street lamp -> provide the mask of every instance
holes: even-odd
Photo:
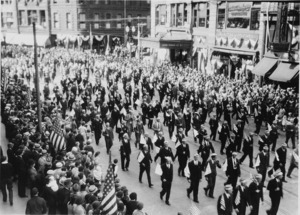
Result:
[[[129,47],[130,57],[131,59],[131,47],[132,43],[131,45],[132,36],[132,32],[133,34],[136,30],[134,26],[131,27],[127,26],[126,26],[125,30],[127,33],[127,42],[129,43]],[[129,34],[131,31],[131,35]]]

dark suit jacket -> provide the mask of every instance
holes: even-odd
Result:
[[[216,167],[221,168],[221,167],[220,163],[216,161],[212,162],[211,158],[210,160],[207,161],[206,167],[206,169],[209,164],[210,166],[211,172],[212,173],[206,176],[216,176],[217,174],[217,172]]]
[[[159,147],[163,147],[164,145],[165,139],[163,136],[160,140],[159,136],[154,144],[155,144],[155,146]]]
[[[237,186],[233,193],[233,207],[239,209],[240,212],[244,212],[245,214],[246,206],[249,205],[248,188],[246,187],[242,189],[240,185],[238,186]],[[236,201],[237,197],[238,194],[240,199],[239,203]]]
[[[134,211],[135,210],[136,210],[138,205],[138,201],[135,201],[131,200],[127,203],[126,208],[126,215],[132,215]]]
[[[158,157],[161,157],[161,164],[167,163],[166,162],[165,156],[166,157],[171,157],[172,160],[174,160],[174,155],[173,157],[172,149],[170,147],[166,148],[164,147],[160,149],[159,153],[155,156],[154,160],[156,161]]]
[[[173,179],[173,166],[174,165],[170,164],[170,168],[168,168],[166,164],[163,164],[161,167],[162,171],[161,180],[163,181],[165,178],[166,182],[171,183]]]
[[[275,178],[273,179],[271,179],[268,184],[267,189],[268,191],[269,189],[269,194],[270,198],[276,198],[280,199],[283,195],[282,186],[282,181],[277,182]]]
[[[198,180],[199,181],[202,177],[202,166],[200,161],[199,160],[197,165],[195,165],[194,161],[190,161],[192,162],[189,162],[188,166],[190,171],[190,180],[193,180],[191,181],[196,180],[196,181]]]
[[[232,158],[228,158],[226,174],[228,176],[234,176],[239,177],[241,173],[240,170],[240,165],[238,160],[236,157],[236,168],[234,168],[233,161],[233,159]]]
[[[69,190],[64,187],[62,188],[60,188],[57,192],[57,199],[58,207],[61,213],[64,214],[68,212],[68,210],[67,205],[70,199],[70,194],[71,194],[70,190]]]
[[[43,198],[36,196],[34,197],[33,197],[29,200],[28,200],[25,213],[27,215],[37,215],[46,214],[47,210],[47,207],[46,202]]]

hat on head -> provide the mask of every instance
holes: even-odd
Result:
[[[42,152],[42,154],[47,154],[47,150],[43,149]]]
[[[268,146],[264,146],[263,149],[268,150]]]
[[[280,170],[279,170],[280,171],[277,171],[272,175],[276,178],[284,175],[283,174]]]
[[[63,164],[61,162],[57,162],[56,164],[56,168],[62,168]]]
[[[237,152],[233,152],[232,155],[237,155]]]
[[[92,193],[92,194],[97,192],[98,190],[98,189],[95,185],[91,185],[90,187],[89,185],[88,192],[91,193]]]
[[[74,154],[70,153],[67,158],[68,160],[73,161],[75,160],[75,158]]]
[[[51,170],[51,169],[47,171],[47,175],[54,175],[54,170]]]
[[[261,174],[257,174],[256,176],[255,174],[255,179],[262,179],[262,175]]]
[[[216,153],[212,153],[211,156],[211,157],[216,156],[218,155]]]
[[[232,190],[233,188],[231,184],[226,184],[224,188],[225,188],[226,191]]]
[[[36,143],[34,145],[34,149],[39,149],[41,147],[40,144]]]
[[[283,148],[284,147],[287,147],[287,143],[282,143]]]

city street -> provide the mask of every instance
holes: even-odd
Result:
[[[160,200],[159,193],[161,190],[161,184],[160,177],[154,173],[156,163],[152,163],[151,170],[152,183],[154,184],[154,188],[149,188],[147,181],[146,174],[144,174],[142,184],[138,182],[139,166],[137,156],[139,151],[135,148],[134,144],[135,138],[132,134],[133,139],[131,142],[132,150],[131,159],[128,173],[121,170],[120,163],[119,141],[117,140],[117,136],[115,133],[115,140],[112,149],[112,159],[117,158],[119,161],[119,168],[118,175],[121,181],[121,185],[128,187],[129,193],[136,192],[138,201],[144,202],[144,211],[151,215],[161,214],[168,215],[174,215],[181,211],[184,214],[189,214],[189,209],[194,202],[186,196],[186,190],[189,186],[187,178],[177,176],[178,162],[176,159],[174,166],[174,177],[171,192],[170,202],[171,206],[166,205],[165,202]],[[283,183],[284,196],[280,203],[278,215],[296,215],[298,210],[298,170],[293,170],[292,179],[287,178],[288,183]],[[209,214],[217,214],[216,206],[218,196],[223,193],[224,188],[223,184],[227,179],[222,169],[217,169],[218,173],[214,195],[214,199],[206,197],[203,188],[208,184],[203,177],[199,187],[199,203],[195,204],[200,210],[202,215]],[[17,195],[17,185],[14,183],[14,206],[12,207],[7,203],[1,202],[0,214],[24,214],[27,198],[20,199]],[[101,151],[102,158],[103,172],[107,171],[108,157],[106,153],[104,138],[102,137],[98,148],[93,141],[94,151]],[[248,179],[251,174],[255,174],[257,170],[249,168],[249,161],[247,157],[241,167],[242,177]],[[265,210],[270,208],[270,202],[269,193],[264,187],[264,202],[260,208],[260,214],[266,214]],[[191,129],[187,140],[190,147],[191,158],[198,148],[198,143],[194,143]],[[221,164],[225,161],[225,155],[220,155],[220,141],[213,141],[214,147]],[[5,137],[5,127],[1,123],[1,143],[3,150],[6,154],[7,141]],[[175,156],[175,144],[169,138],[167,128],[164,126],[164,136],[169,142]],[[277,142],[277,148],[285,141],[285,134],[280,130],[280,136]],[[245,126],[246,133],[254,130],[253,118],[249,118],[250,126]],[[258,150],[257,138],[255,135],[254,140],[254,157],[256,157]],[[286,170],[289,166],[291,153],[292,149],[288,148]],[[154,132],[145,127],[146,132],[152,137]],[[207,123],[209,119],[207,119],[205,124],[206,130],[210,133]],[[275,153],[271,153],[271,165],[273,162]],[[153,159],[156,154],[154,150],[151,154]],[[261,133],[267,128],[262,126]],[[123,89],[121,83],[119,83],[119,89]],[[270,178],[267,177],[265,184],[266,185]],[[239,159],[243,154],[239,153],[238,156]],[[162,119],[162,113],[158,116]],[[29,189],[26,194],[29,196]],[[156,96],[159,94],[156,91]]]

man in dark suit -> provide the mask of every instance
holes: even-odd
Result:
[[[188,133],[191,128],[191,114],[189,109],[188,108],[186,113],[184,113],[184,118],[186,127],[185,131],[185,135],[188,136]]]
[[[203,142],[199,147],[198,151],[196,151],[200,154],[201,154],[203,166],[202,167],[203,169],[202,170],[204,171],[205,166],[204,166],[206,163],[210,155],[210,152],[214,153],[215,151],[213,146],[211,142],[205,137],[204,136],[204,140]]]
[[[142,183],[142,177],[145,170],[146,172],[149,186],[150,188],[154,185],[151,183],[150,170],[152,161],[153,161],[149,150],[147,145],[144,145],[142,151],[139,153],[143,153],[144,157],[142,161],[140,163],[140,169],[139,178],[139,182]]]
[[[282,184],[283,174],[282,172],[277,172],[279,173],[275,173],[275,178],[270,180],[267,187],[267,190],[269,190],[269,194],[271,201],[271,207],[267,212],[268,215],[275,215],[277,214],[280,203],[280,201],[283,196]]]
[[[156,142],[154,142],[154,145],[159,148],[162,148],[164,146],[165,138],[163,136],[163,132],[159,132],[158,135]]]
[[[27,174],[26,175],[27,170],[26,168],[26,164],[22,156],[23,150],[21,149],[19,149],[16,154],[16,164],[17,168],[16,172],[18,173],[18,196],[22,198],[27,197],[26,194],[26,180],[21,180],[24,179],[25,179]]]
[[[285,175],[286,171],[285,167],[286,163],[287,153],[287,144],[285,143],[283,143],[281,147],[277,149],[275,153],[274,164],[274,170],[280,169],[282,173],[283,177],[282,181],[284,182],[288,182],[285,179]]]
[[[163,197],[166,193],[166,201],[165,201],[167,205],[170,205],[169,201],[171,188],[172,184],[173,176],[173,164],[170,162],[172,161],[171,158],[168,157],[166,160],[166,164],[165,162],[161,167],[162,171],[161,179],[162,183],[162,190],[160,193],[160,198],[163,199]]]
[[[264,183],[266,176],[268,165],[268,161],[269,157],[268,152],[268,148],[266,145],[263,149],[263,151],[258,154],[256,159],[255,166],[257,170],[258,173],[262,175],[262,179],[261,182],[264,187]]]
[[[233,193],[233,207],[235,210],[237,215],[246,215],[246,207],[249,206],[249,200],[248,193],[247,184],[246,180],[242,179],[240,179],[240,185],[236,187],[236,188]]]
[[[70,190],[72,183],[70,179],[68,179],[63,182],[63,186],[59,188],[59,190],[57,192],[57,203],[58,209],[61,215],[62,214],[68,214],[68,206],[67,208],[68,203],[70,200],[70,196],[71,192]]]
[[[166,158],[169,157],[172,159],[170,160],[174,160],[174,155],[173,157],[172,149],[169,147],[168,142],[165,142],[164,145],[165,146],[161,148],[159,152],[160,153],[157,153],[154,159],[155,163],[158,157],[162,158],[161,159],[161,165],[165,164],[167,162]]]
[[[137,205],[138,207],[137,194],[134,192],[130,194],[129,197],[130,199],[126,205],[126,215],[132,215],[135,209],[136,210],[138,208]]]
[[[13,204],[13,189],[12,191],[13,185],[13,172],[14,172],[12,164],[7,162],[7,157],[2,155],[1,158],[0,177],[0,181],[1,189],[3,197],[3,201],[6,202],[7,200],[7,189],[8,191],[9,196],[9,200],[11,207]]]
[[[237,152],[240,152],[241,149],[241,145],[243,137],[243,130],[244,128],[242,126],[242,121],[240,120],[239,119],[236,125],[235,124],[233,128],[233,132],[235,135],[235,140],[234,144],[236,148]]]
[[[250,164],[249,162],[249,167],[252,168],[253,168],[253,133],[251,132],[250,131],[249,136],[248,136],[244,138],[243,146],[243,150],[244,154],[243,155],[240,159],[240,164],[242,164],[246,157],[249,156]]]
[[[231,185],[225,185],[225,193],[219,196],[217,203],[217,207],[218,215],[231,215],[233,210],[233,200],[232,195],[233,189]]]
[[[229,138],[229,134],[230,130],[229,132],[228,122],[226,121],[224,121],[224,122],[219,133],[219,138],[221,142],[221,146],[220,153],[222,155],[224,154],[224,150],[226,143],[227,138]]]
[[[200,161],[199,160],[199,155],[197,154],[194,155],[194,160],[189,163],[188,166],[190,173],[189,182],[190,180],[190,186],[187,190],[187,195],[190,199],[190,193],[193,192],[193,196],[194,202],[195,202],[199,203],[198,196],[198,194],[199,184],[202,178],[202,166]]]
[[[213,114],[209,121],[210,129],[211,130],[210,139],[214,140],[215,141],[217,131],[218,127],[218,120],[216,118],[216,114]]]
[[[237,183],[238,177],[240,177],[241,172],[240,169],[240,165],[238,159],[235,157],[237,156],[237,152],[233,152],[232,155],[232,157],[227,159],[227,163],[226,176],[228,177],[227,184],[231,184],[234,189],[235,189]]]
[[[28,215],[42,214],[46,214],[47,212],[47,207],[45,199],[42,199],[44,198],[38,196],[38,189],[34,187],[31,191],[31,198],[32,199],[28,200],[26,207],[25,214]],[[66,213],[60,213],[63,214],[68,214]],[[66,205],[67,207],[67,204]]]
[[[205,177],[207,181],[208,182],[207,187],[203,188],[205,192],[205,195],[209,194],[208,195],[209,197],[214,198],[213,194],[214,192],[215,185],[217,173],[216,167],[221,168],[221,165],[220,165],[218,160],[216,160],[216,153],[212,153],[211,155],[211,159],[206,163],[205,173]]]
[[[124,171],[128,171],[128,168],[130,163],[130,159],[131,149],[129,137],[127,133],[126,132],[123,136],[123,139],[120,148],[121,164],[122,170]]]
[[[178,155],[179,168],[178,169],[178,176],[182,176],[185,177],[184,170],[184,169],[186,166],[187,162],[190,157],[190,153],[189,146],[184,139],[183,141],[182,139],[182,144],[181,144],[177,147],[176,152],[174,159],[175,160]]]
[[[248,190],[249,202],[251,209],[252,207],[250,215],[258,215],[259,213],[260,199],[263,203],[264,200],[263,195],[263,187],[261,181],[262,183],[262,176],[261,174],[257,174],[253,179],[253,180],[248,187]]]
[[[111,126],[110,128],[110,123],[106,123],[106,128],[104,132],[103,133],[103,134],[105,138],[107,153],[108,155],[111,147],[112,147],[113,143],[114,136],[113,133]]]
[[[99,141],[101,137],[102,127],[102,118],[101,120],[100,115],[96,115],[95,119],[92,119],[92,131],[93,131],[95,135],[95,139],[96,145],[99,145]]]

